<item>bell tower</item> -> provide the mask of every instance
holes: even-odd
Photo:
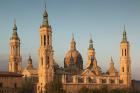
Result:
[[[123,85],[124,83],[127,87],[131,86],[131,65],[130,52],[130,48],[129,41],[127,41],[127,36],[125,28],[125,25],[124,27],[123,36],[122,40],[120,44],[120,80],[124,81],[123,82]]]
[[[20,47],[20,38],[18,37],[17,30],[16,22],[14,22],[13,33],[11,38],[10,39],[10,48],[9,63],[9,72],[21,72],[21,62]]]
[[[38,89],[37,87],[37,93],[46,93],[46,88],[48,83],[52,81],[53,81],[54,77],[54,65],[53,54],[52,39],[52,29],[48,22],[48,14],[46,10],[46,6],[45,5],[45,10],[43,16],[43,21],[41,26],[40,27],[40,41],[39,56],[39,63],[38,72],[39,80],[37,85]]]

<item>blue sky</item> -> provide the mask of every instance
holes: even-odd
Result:
[[[38,61],[39,37],[39,27],[42,21],[42,15],[44,11],[45,1],[49,17],[49,22],[52,27],[53,31],[53,46],[55,52],[54,57],[57,63],[63,66],[63,60],[66,53],[69,49],[70,42],[73,32],[77,45],[77,49],[81,54],[83,58],[85,64],[86,62],[88,45],[90,36],[89,33],[91,33],[93,38],[94,43],[94,47],[96,51],[96,55],[99,67],[102,67],[102,70],[105,71],[107,70],[110,62],[110,57],[112,56],[117,69],[119,70],[119,61],[120,55],[119,51],[120,47],[120,42],[122,38],[123,26],[126,23],[126,28],[128,35],[128,39],[130,43],[132,66],[133,78],[140,79],[140,76],[138,71],[140,68],[140,57],[139,53],[140,49],[140,45],[139,41],[140,35],[140,0],[0,0],[0,70],[5,70],[7,69],[9,54],[9,38],[11,37],[14,18],[16,18],[16,21],[18,29],[18,33],[21,40],[21,52],[23,61],[22,62],[25,67],[29,53],[32,55],[34,63],[37,67]]]

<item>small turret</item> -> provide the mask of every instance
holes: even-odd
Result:
[[[128,42],[127,39],[127,35],[125,27],[125,26],[124,24],[124,29],[123,34],[122,43]]]
[[[27,69],[33,69],[33,67],[31,55],[30,55],[28,59],[28,64]]]
[[[117,76],[118,74],[118,72],[114,65],[114,63],[112,57],[111,58],[110,66],[107,72],[107,74],[111,75],[112,76]]]

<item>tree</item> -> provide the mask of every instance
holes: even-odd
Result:
[[[79,93],[86,93],[90,90],[88,88],[84,87],[80,89]]]
[[[27,81],[23,82],[22,86],[18,91],[17,93],[34,93],[34,86],[33,82],[29,79],[30,80],[25,80]]]
[[[63,86],[60,80],[55,80],[51,82],[47,85],[47,89],[46,93],[66,93],[64,89],[63,90]]]
[[[107,86],[102,86],[101,88],[97,89],[98,88],[92,89],[90,89],[85,87],[81,88],[79,92],[77,93],[140,93],[140,91],[134,90],[136,89],[128,88],[122,88],[112,89],[108,89]]]

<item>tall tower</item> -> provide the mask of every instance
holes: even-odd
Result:
[[[10,48],[9,63],[9,72],[21,72],[21,62],[20,47],[20,38],[18,37],[17,30],[16,22],[14,22],[13,33],[11,38],[10,39]]]
[[[100,75],[101,71],[101,68],[97,65],[97,61],[95,55],[95,49],[93,47],[93,42],[92,38],[90,38],[88,52],[88,56],[86,66],[87,69],[89,69],[93,70],[96,74],[96,75]]]
[[[45,93],[46,91],[47,84],[52,81],[53,81],[54,77],[54,65],[53,54],[52,39],[52,31],[51,27],[48,22],[48,15],[46,10],[46,6],[45,9],[43,16],[43,21],[41,26],[40,27],[40,41],[39,56],[39,66],[38,70],[39,80],[37,87],[38,85],[37,92],[38,93]]]
[[[95,57],[95,49],[93,47],[93,42],[92,38],[90,38],[88,52],[88,60],[87,58],[86,68],[93,66],[93,64],[97,65],[97,62],[94,60],[96,60]],[[94,61],[95,63],[93,63]]]
[[[120,44],[120,78],[123,82],[123,85],[124,83],[127,87],[131,86],[131,63],[130,55],[130,51],[129,47],[130,49],[129,42],[127,40],[126,30],[125,29],[125,25],[124,27],[123,36],[122,40]]]

